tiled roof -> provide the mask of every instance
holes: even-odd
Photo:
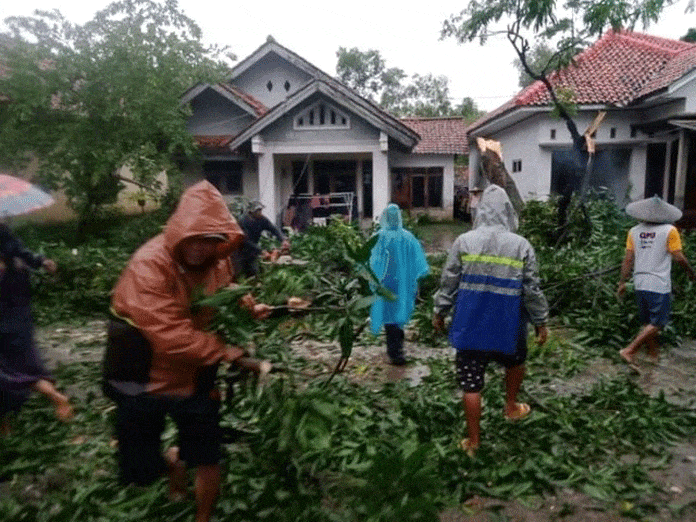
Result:
[[[422,137],[412,152],[416,154],[468,154],[468,145],[466,133],[467,124],[463,118],[401,118],[400,121]]]
[[[575,102],[579,104],[594,104],[624,106],[666,87],[696,66],[696,44],[653,36],[624,30],[617,31],[609,30],[591,47],[576,56],[574,63],[548,76],[553,87],[567,87],[573,92]],[[520,92],[508,102],[474,122],[469,129],[473,129],[516,107],[549,105],[551,99],[543,82],[537,81]]]
[[[204,150],[209,153],[224,154],[232,154],[228,147],[234,136],[230,135],[210,136],[205,136],[200,135],[194,136],[194,140],[200,149]]]
[[[231,93],[245,102],[253,108],[259,118],[268,112],[268,108],[264,105],[258,100],[252,96],[227,83],[220,83],[219,86]]]

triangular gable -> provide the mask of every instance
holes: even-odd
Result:
[[[416,132],[393,117],[362,98],[349,89],[334,81],[314,80],[291,96],[282,103],[274,107],[265,115],[251,125],[230,143],[230,148],[235,149],[286,114],[316,93],[320,93],[327,97],[340,111],[344,108],[360,117],[409,149],[416,145],[420,137]]]
[[[323,79],[332,79],[329,75],[292,51],[281,45],[274,40],[270,39],[259,47],[250,55],[233,67],[230,79],[231,83],[236,78],[241,75],[258,62],[263,60],[269,53],[274,53],[310,76],[314,78]]]

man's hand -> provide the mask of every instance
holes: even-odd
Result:
[[[280,250],[281,250],[282,253],[288,253],[290,250],[290,244],[289,240],[286,239],[282,241]]]
[[[47,258],[43,260],[42,265],[44,269],[48,272],[52,274],[55,274],[57,270],[57,266],[55,262],[51,259]]]
[[[271,313],[274,309],[274,307],[270,305],[262,303],[258,303],[253,306],[252,313],[255,319],[265,319],[270,316]]]
[[[251,312],[252,316],[256,319],[264,319],[268,317],[274,309],[274,307],[270,305],[262,303],[257,303],[254,297],[250,292],[241,298],[239,302],[240,306],[246,309]]]
[[[548,338],[548,328],[544,325],[535,325],[536,343],[541,346],[541,345],[545,344]]]
[[[434,314],[432,320],[432,325],[435,331],[439,333],[445,332],[444,331],[445,327],[444,326],[444,318],[438,314]]]
[[[223,360],[227,362],[231,362],[242,357],[246,355],[246,352],[242,349],[238,347],[231,345],[226,345],[224,351]]]
[[[626,284],[624,281],[620,281],[618,285],[616,293],[617,297],[617,298],[622,299],[626,291]]]

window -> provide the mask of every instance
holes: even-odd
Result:
[[[284,88],[286,92],[290,90],[291,85],[289,81],[287,79],[284,84]]]
[[[392,190],[392,201],[398,204],[403,208],[443,208],[443,167],[432,167],[430,168],[397,168],[392,170],[393,179]]]
[[[512,163],[512,172],[514,173],[523,171],[522,170],[522,161],[523,160],[519,159],[517,160],[513,160]]]
[[[223,194],[241,194],[243,191],[243,163],[236,161],[206,161],[203,166],[203,172],[205,179],[214,185]]]
[[[331,105],[324,102],[319,102],[306,109],[297,116],[294,121],[294,130],[316,130],[317,128],[328,129],[345,129],[350,128],[350,120],[348,116]]]
[[[610,128],[610,138],[614,139],[615,137],[616,139],[616,129],[617,128],[614,127]]]
[[[556,138],[556,129],[550,129],[550,138],[551,140],[555,140]]]
[[[273,87],[273,85],[272,81],[269,80],[266,86],[269,92],[272,91]]]

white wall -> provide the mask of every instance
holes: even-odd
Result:
[[[266,107],[271,108],[283,101],[310,80],[310,76],[274,53],[269,53],[261,60],[257,62],[233,80],[233,85],[237,86],[244,92],[252,96],[263,103]],[[272,90],[268,90],[267,85],[269,81],[273,84]],[[286,80],[291,88],[287,91],[284,86]]]
[[[207,135],[211,136],[228,135],[236,135],[253,121],[254,117],[243,110],[220,94],[208,89],[191,101],[192,114],[187,123],[187,130],[193,135]]]
[[[390,151],[389,156],[389,169],[403,167],[401,168],[412,167],[418,168],[435,167],[441,167],[443,170],[443,209],[440,217],[451,217],[453,210],[454,186],[454,155],[418,154],[406,154],[394,151]]]

